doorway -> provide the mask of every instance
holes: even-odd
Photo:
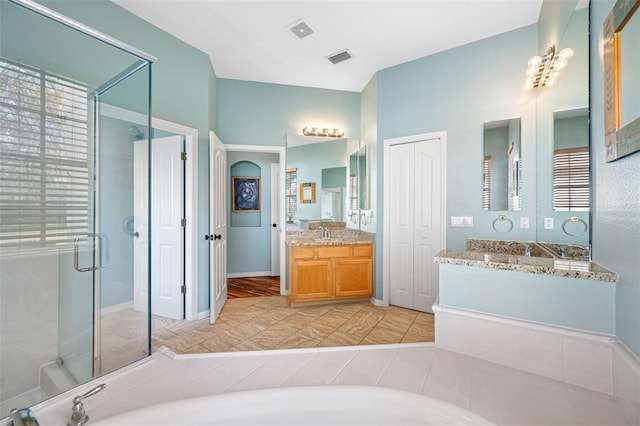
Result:
[[[436,300],[439,292],[437,265],[432,262],[433,257],[445,246],[445,220],[446,132],[434,133],[384,140],[384,197],[385,201],[384,218],[383,301],[389,304],[425,312],[433,312],[431,307]]]
[[[270,194],[271,206],[270,211],[264,211],[270,218],[269,222],[271,229],[270,233],[271,243],[271,255],[270,270],[265,274],[259,274],[263,277],[271,276],[276,278],[269,280],[269,286],[273,286],[273,282],[279,275],[280,279],[280,295],[287,295],[286,284],[286,263],[281,261],[285,252],[284,238],[285,236],[283,227],[280,218],[284,218],[284,183],[281,178],[285,175],[285,147],[269,146],[241,145],[226,145],[227,153],[258,153],[275,154],[277,157],[277,162],[272,163],[269,170],[265,170],[265,173],[270,174],[271,180],[271,186],[262,188],[262,195]],[[228,278],[245,278],[243,277],[236,277],[230,274]]]

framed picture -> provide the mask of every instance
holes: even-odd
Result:
[[[299,186],[299,197],[301,203],[315,203],[315,183],[301,183]]]
[[[260,177],[248,177],[234,176],[232,179],[232,212],[260,212]]]

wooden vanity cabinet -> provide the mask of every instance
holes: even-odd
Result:
[[[363,245],[306,246],[293,246],[290,250],[290,303],[317,301],[326,301],[355,298],[363,298],[372,296],[373,251],[372,243]]]

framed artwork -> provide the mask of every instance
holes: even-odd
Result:
[[[315,203],[315,183],[301,183],[299,187],[299,197],[301,203]]]
[[[260,177],[248,177],[234,176],[232,179],[232,212],[260,212]]]
[[[637,77],[637,69],[632,65],[639,60],[637,45],[637,34],[640,28],[640,0],[618,0],[603,25],[604,48],[605,126],[605,162],[610,162],[640,150],[640,108],[637,99],[637,94],[640,87],[640,81]]]

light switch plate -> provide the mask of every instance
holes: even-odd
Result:
[[[529,217],[520,217],[520,228],[523,229],[529,229]]]
[[[452,216],[451,219],[451,227],[473,227],[473,217],[468,217]]]
[[[554,219],[550,217],[545,217],[544,220],[544,229],[549,230],[553,230],[554,228]]]

